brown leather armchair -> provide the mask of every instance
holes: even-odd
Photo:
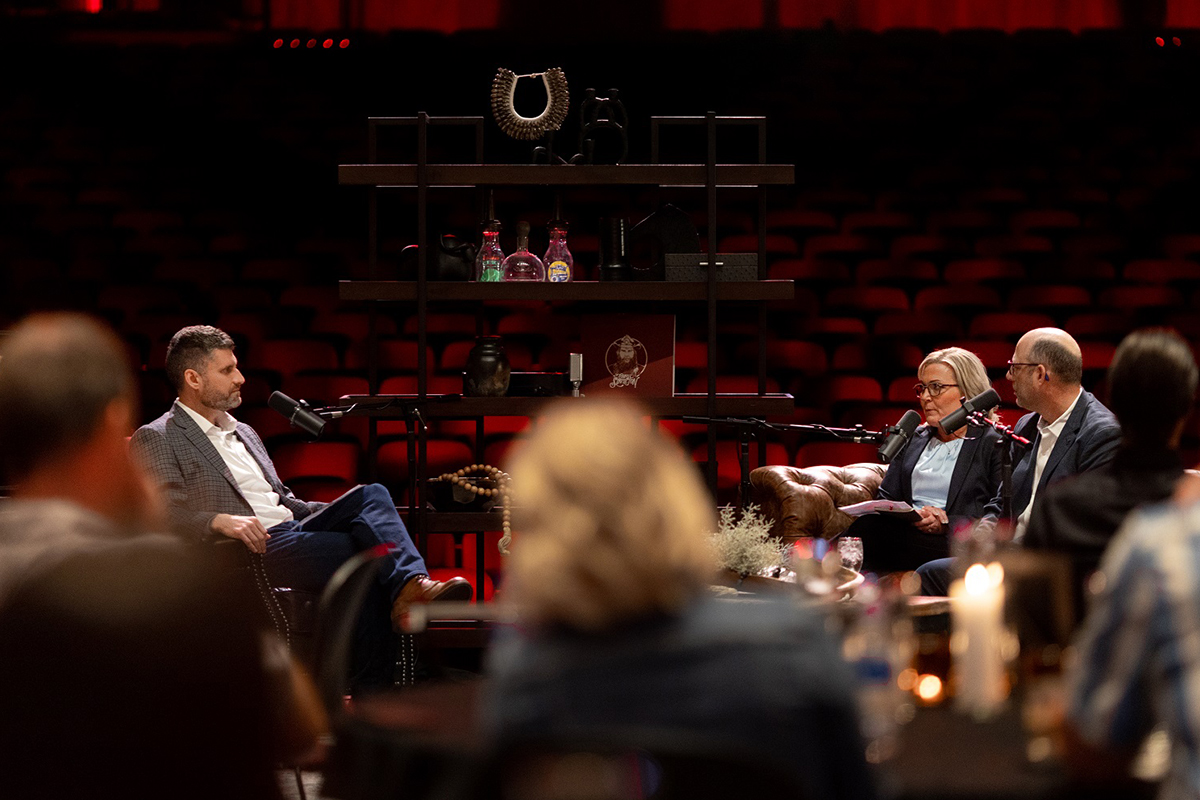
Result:
[[[778,465],[760,467],[751,472],[752,501],[758,505],[765,516],[774,521],[771,533],[790,543],[801,537],[829,538],[842,532],[850,525],[852,518],[837,508],[873,499],[887,468],[885,464],[857,463],[845,466],[816,466],[803,468]]]

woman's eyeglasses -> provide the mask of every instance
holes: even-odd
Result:
[[[935,381],[927,384],[923,383],[918,383],[913,386],[915,394],[918,398],[927,390],[931,397],[937,397],[943,393],[946,389],[959,386],[956,384],[945,384]]]

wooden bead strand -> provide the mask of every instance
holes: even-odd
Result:
[[[508,546],[511,542],[511,503],[508,489],[509,475],[498,468],[484,464],[473,464],[453,472],[441,475],[439,479],[461,487],[476,495],[486,497],[499,497],[502,511],[502,528],[503,534],[498,544],[499,552],[503,555],[509,555]],[[464,479],[474,473],[482,473],[493,482],[493,488],[480,487]]]

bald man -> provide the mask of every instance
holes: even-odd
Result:
[[[1013,387],[1018,405],[1031,412],[1020,419],[1014,429],[1016,434],[1031,440],[1031,447],[1016,455],[1011,482],[1014,541],[1021,542],[1040,491],[1057,480],[1101,467],[1112,461],[1120,444],[1121,428],[1114,415],[1093,395],[1082,388],[1082,356],[1078,343],[1066,332],[1057,328],[1039,328],[1027,332],[1016,344],[1007,375]],[[940,559],[923,565],[918,571],[924,594],[946,595],[951,568],[951,559]],[[1003,514],[1002,491],[985,509],[985,519],[999,519]]]

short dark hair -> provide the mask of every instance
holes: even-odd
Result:
[[[1081,357],[1065,346],[1058,339],[1048,336],[1044,336],[1036,339],[1031,346],[1029,353],[1029,361],[1038,363],[1043,365],[1064,384],[1081,384],[1083,371]]]
[[[38,466],[86,442],[96,430],[106,410],[114,400],[126,399],[136,415],[134,382],[125,346],[110,328],[96,319],[75,313],[39,313],[20,321],[0,345],[0,468],[9,482],[22,478]]]
[[[1108,371],[1109,406],[1121,424],[1123,435],[1128,439],[1139,443],[1165,445],[1178,423],[1190,413],[1194,403],[1200,372],[1189,344],[1175,331],[1156,328],[1135,331],[1126,336],[1117,348]]]
[[[184,384],[184,374],[189,368],[200,372],[214,351],[222,349],[234,350],[234,340],[224,331],[209,325],[197,325],[183,328],[172,337],[167,349],[165,366],[167,378],[176,391],[180,391]]]

